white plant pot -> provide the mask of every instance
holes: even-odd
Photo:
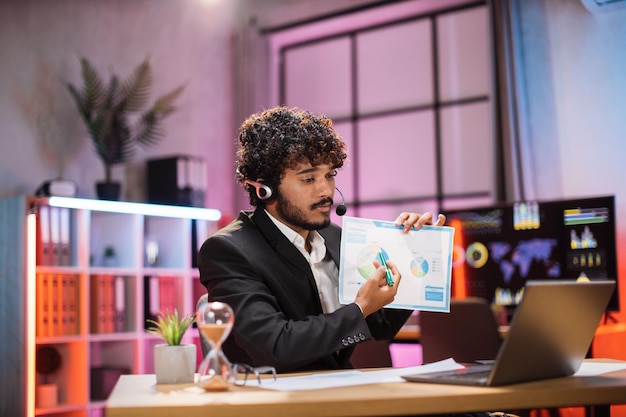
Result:
[[[154,346],[154,361],[157,384],[172,384],[193,383],[196,367],[196,362],[197,348],[195,344],[186,344],[178,346],[172,346],[165,344],[159,344]]]
[[[36,388],[36,392],[35,396],[36,400],[36,407],[43,408],[54,407],[58,405],[58,388],[56,384],[39,384]]]

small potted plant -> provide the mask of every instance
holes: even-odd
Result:
[[[49,376],[60,369],[62,362],[62,357],[58,350],[52,346],[43,346],[38,349],[36,355],[36,362],[35,366],[38,373],[40,373],[43,377],[42,383],[38,384],[36,390],[36,403],[37,407],[53,407],[57,405],[58,399],[58,389],[57,385],[49,380]]]
[[[154,345],[154,361],[157,384],[168,384],[193,383],[196,366],[197,348],[195,344],[181,344],[183,336],[195,321],[195,316],[191,314],[180,316],[175,308],[174,312],[168,311],[159,314],[156,320],[146,320],[154,326],[147,329],[146,331],[163,339],[167,343]]]
[[[107,267],[114,267],[118,266],[118,261],[116,251],[114,247],[109,245],[108,245],[104,248],[103,259],[103,265]]]

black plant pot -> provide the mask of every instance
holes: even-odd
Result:
[[[121,184],[116,182],[98,182],[96,184],[97,198],[103,200],[111,200],[115,201],[119,200],[121,188]]]

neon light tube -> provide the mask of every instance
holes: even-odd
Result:
[[[102,200],[61,197],[54,196],[47,199],[50,206],[110,212],[129,214],[139,214],[151,216],[170,217],[194,219],[212,221],[218,221],[221,217],[221,212],[216,209],[212,209],[192,207],[126,202]]]

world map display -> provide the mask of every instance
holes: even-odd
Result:
[[[561,268],[560,263],[551,258],[554,249],[558,243],[556,239],[533,239],[517,242],[513,248],[508,242],[490,242],[488,245],[492,259],[499,266],[505,283],[510,283],[515,273],[518,272],[522,278],[527,278],[533,262],[538,262],[542,264],[548,277],[559,277],[561,274]]]

